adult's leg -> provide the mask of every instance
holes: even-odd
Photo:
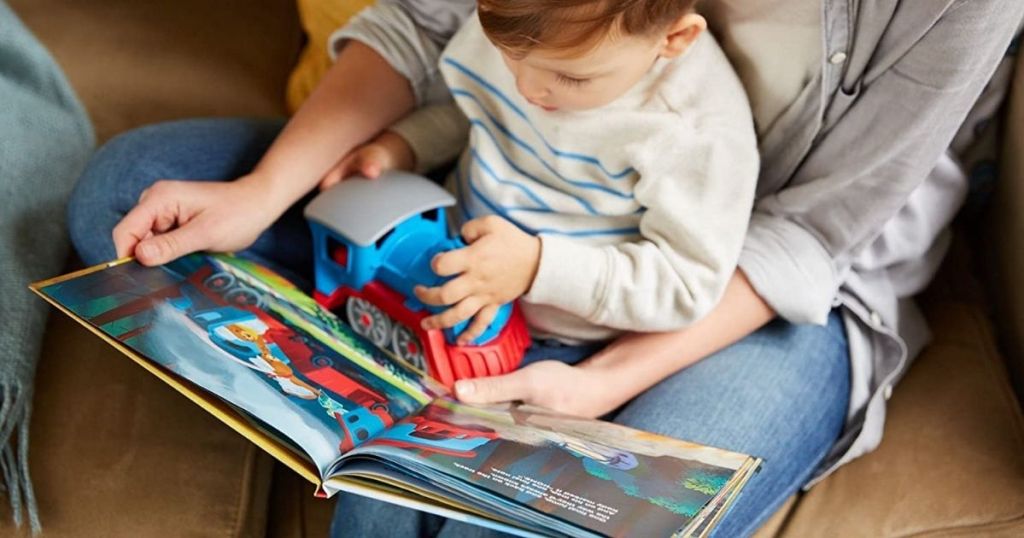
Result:
[[[840,314],[834,311],[826,326],[796,325],[777,320],[732,346],[663,381],[635,399],[618,414],[615,421],[635,428],[762,457],[765,462],[760,472],[751,479],[740,498],[716,529],[715,536],[747,536],[756,531],[786,500],[809,480],[840,434],[846,417],[849,394],[849,362],[846,336]]]
[[[741,497],[716,530],[716,536],[745,536],[753,533],[788,497],[806,483],[838,437],[845,418],[849,388],[849,369],[846,337],[839,314],[833,312],[826,326],[800,326],[777,320],[734,345],[670,377],[627,404],[614,420],[635,428],[751,454],[767,460],[762,470],[749,482]],[[343,495],[335,515],[333,536],[366,536],[387,535],[390,528],[400,528],[410,536],[440,536],[444,538],[496,537],[496,532],[359,497]]]
[[[82,259],[88,264],[102,263],[116,257],[111,232],[124,215],[135,206],[143,191],[158,180],[165,179],[208,181],[228,181],[250,172],[285,125],[283,119],[218,118],[175,121],[143,127],[122,134],[111,140],[98,151],[77,183],[68,206],[69,224],[72,240]],[[246,254],[270,261],[278,268],[300,275],[308,275],[311,264],[311,244],[307,228],[301,216],[301,202],[287,212],[276,224],[259,237]]]

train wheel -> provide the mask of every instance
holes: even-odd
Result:
[[[204,280],[203,285],[212,291],[219,293],[226,291],[234,286],[236,282],[236,279],[234,275],[224,271],[212,274]]]
[[[354,331],[367,338],[375,345],[381,348],[386,348],[391,341],[391,320],[382,310],[365,300],[357,297],[352,297],[347,301],[346,308],[347,318]]]
[[[423,346],[419,339],[412,330],[401,324],[395,324],[392,339],[392,349],[397,356],[404,361],[421,370],[426,371],[426,364]]]
[[[318,367],[333,367],[334,362],[331,358],[321,355],[315,355],[311,360],[312,364]]]
[[[244,307],[253,306],[262,308],[264,306],[261,294],[253,289],[242,287],[237,287],[224,294],[224,299],[232,305]]]

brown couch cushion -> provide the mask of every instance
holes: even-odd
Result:
[[[929,306],[929,320],[937,336],[898,387],[892,397],[884,440],[878,450],[848,465],[804,495],[787,521],[782,536],[817,536],[870,537],[924,535],[931,536],[946,535],[1024,536],[1024,422],[1007,380],[1005,365],[995,349],[989,323],[974,305],[949,301]]]
[[[266,538],[327,538],[337,498],[325,499],[314,497],[312,485],[297,474],[279,463],[274,467],[267,525]]]
[[[111,0],[12,0],[11,5],[53,53],[83,101],[95,125],[100,140],[141,124],[183,117],[229,115],[280,115],[284,113],[284,89],[302,40],[293,0],[185,0],[163,1]]]

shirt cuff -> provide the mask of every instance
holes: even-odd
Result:
[[[426,174],[454,160],[468,143],[468,122],[463,114],[453,103],[439,105],[434,105],[418,109],[390,127],[389,130],[401,136],[409,145],[416,159],[415,173]]]
[[[537,273],[530,290],[523,296],[524,300],[531,303],[548,305],[556,307],[591,321],[599,310],[607,294],[605,288],[607,283],[610,263],[609,254],[604,248],[585,245],[562,237],[541,235],[541,255]]]
[[[779,316],[793,323],[825,324],[838,292],[839,282],[832,258],[817,238],[804,228],[787,219],[755,212],[752,218],[740,260],[739,265],[755,290],[775,311]]]

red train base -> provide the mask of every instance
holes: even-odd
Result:
[[[511,317],[501,333],[488,344],[476,346],[462,346],[448,344],[441,330],[424,331],[419,323],[431,314],[426,311],[414,312],[406,307],[406,298],[377,281],[368,283],[361,292],[342,285],[330,297],[316,292],[315,299],[327,309],[341,313],[359,334],[363,335],[380,348],[392,351],[397,357],[426,372],[449,388],[459,379],[497,375],[510,372],[518,367],[530,342],[527,326],[518,305],[515,306]]]

